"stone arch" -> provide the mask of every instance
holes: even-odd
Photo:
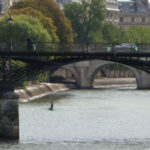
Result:
[[[75,80],[78,87],[79,88],[93,88],[93,84],[94,78],[96,74],[100,68],[106,65],[110,64],[115,63],[115,62],[99,60],[93,60],[89,61],[84,61],[76,63],[63,66],[62,67],[69,70],[73,75]],[[135,77],[136,78],[137,88],[140,89],[150,89],[150,74],[138,69],[125,65],[131,71]]]
[[[76,68],[75,64],[70,64],[66,65],[60,67],[64,69],[65,69],[69,71],[70,71],[73,76],[76,83],[78,83],[78,70]],[[59,68],[55,70],[52,74],[52,76],[54,72],[55,73]]]
[[[146,72],[132,67],[125,65],[133,74],[136,79],[137,89],[149,89],[150,87],[150,74]],[[95,76],[100,69],[101,68],[106,65],[116,63],[114,62],[113,62],[109,61],[111,62],[105,61],[98,60],[94,61],[91,61],[91,67],[89,69],[89,85],[91,85],[92,87]]]
[[[89,81],[92,86],[96,75],[101,68],[105,66],[111,64],[115,64],[113,63],[117,64],[114,62],[108,61],[110,62],[106,61],[101,61],[103,62],[99,62],[99,65],[95,66],[95,71],[93,66],[92,68],[93,72],[90,73],[89,71]],[[122,64],[125,66],[132,72],[135,78],[137,78],[137,74],[135,69],[126,65]]]

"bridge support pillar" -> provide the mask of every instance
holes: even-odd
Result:
[[[78,76],[77,85],[79,88],[86,89],[92,88],[93,86],[91,82],[89,82],[89,79],[87,75],[87,70],[86,72],[87,68],[81,67],[80,70],[80,76]]]
[[[93,86],[92,82],[89,81],[89,72],[88,74],[89,68],[89,61],[85,61],[83,62],[79,62],[75,64],[74,63],[74,67],[76,71],[76,73],[74,73],[76,81],[78,88],[86,89],[90,88],[94,87]]]
[[[0,101],[0,138],[13,139],[19,139],[19,120],[18,103],[18,96],[12,91],[8,92],[5,92],[3,95],[1,100]]]
[[[137,88],[138,89],[150,89],[150,73],[144,72],[146,71],[137,70],[136,73]]]

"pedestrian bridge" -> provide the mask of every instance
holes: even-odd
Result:
[[[60,67],[65,65],[83,61],[100,60],[118,63],[122,64],[141,70],[146,73],[150,73],[150,44],[137,44],[136,43],[137,47],[132,47],[122,48],[117,45],[119,44],[107,44],[101,43],[97,44],[83,45],[71,43],[66,44],[62,43],[34,43],[34,46],[29,48],[26,47],[26,43],[14,43],[9,47],[11,45],[0,44],[0,60],[1,80],[0,82],[1,92],[13,90],[13,89],[24,81],[26,81],[34,79],[36,75],[46,71],[54,71]]]

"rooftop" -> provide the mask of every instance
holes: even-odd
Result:
[[[148,7],[145,6],[142,2],[141,0],[137,5],[137,2],[136,1],[128,0],[129,1],[125,0],[120,0],[122,1],[118,1],[118,6],[121,14],[122,13],[141,13],[139,14],[144,13],[149,13],[150,12]]]

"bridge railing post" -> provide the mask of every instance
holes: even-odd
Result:
[[[113,54],[115,58],[116,56],[116,54],[115,43],[112,43],[111,45],[112,49],[111,47],[112,51]]]

